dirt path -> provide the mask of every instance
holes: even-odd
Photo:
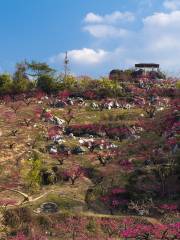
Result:
[[[150,217],[145,217],[145,219],[146,219],[153,225],[162,225],[162,223],[157,219]]]
[[[98,218],[113,218],[115,219],[129,217],[141,218],[146,220],[153,225],[162,225],[162,223],[157,219],[150,217],[143,217],[132,215],[126,216],[128,215],[116,215],[100,214],[90,211],[82,211],[81,214],[83,216],[90,216]],[[52,189],[50,190],[45,192],[39,196],[35,197],[29,196],[25,194],[29,198],[25,198],[24,201],[20,201],[19,203],[14,206],[10,206],[7,208],[12,208],[16,206],[21,206],[25,205],[27,206],[32,203],[34,203],[39,200],[43,198],[44,197],[48,196],[48,194],[55,194],[53,193],[63,196],[61,197],[65,197],[71,200],[72,198],[66,194],[65,195],[64,189]],[[85,201],[78,198],[77,200],[83,204],[81,205],[86,205]],[[18,191],[15,192],[18,193]]]

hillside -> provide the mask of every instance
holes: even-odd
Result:
[[[179,93],[178,84],[173,80],[142,78],[131,79],[127,82],[122,82],[106,79],[95,80],[85,79],[77,80],[71,77],[67,78],[57,91],[52,90],[48,85],[43,85],[45,77],[41,76],[37,88],[32,87],[30,91],[7,93],[1,97],[0,112],[0,183],[1,239],[16,240],[34,239],[38,240],[48,239],[52,240],[59,239],[87,239],[91,240],[110,239],[180,239],[180,165],[179,158],[180,154],[179,143]]]

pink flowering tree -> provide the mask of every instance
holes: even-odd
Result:
[[[83,177],[84,173],[83,169],[79,165],[75,165],[65,171],[64,174],[64,175],[70,179],[72,185],[74,185],[77,180],[81,177]]]
[[[113,157],[110,153],[101,153],[103,152],[97,154],[97,159],[100,163],[102,166],[106,166],[107,164],[108,163],[112,161]]]
[[[179,239],[180,235],[180,224],[179,222],[172,224],[153,224],[155,225],[149,224],[138,224],[134,222],[135,223],[133,223],[126,225],[125,229],[120,231],[119,233],[120,237],[122,237],[126,239],[142,239],[149,240],[154,239],[161,240],[166,239],[170,240]]]
[[[69,158],[70,153],[67,151],[63,153],[55,153],[51,154],[52,158],[59,162],[59,165],[63,165],[65,161]]]
[[[86,231],[87,219],[82,216],[81,217],[77,216],[69,216],[71,217],[67,217],[63,222],[59,222],[58,224],[55,224],[55,230],[58,231],[58,236],[64,237],[65,235],[67,239],[78,240],[84,240],[89,239],[87,236]]]
[[[75,119],[75,112],[72,110],[74,109],[69,107],[66,111],[63,116],[63,118],[65,121],[67,126],[69,126],[73,119]]]
[[[120,230],[121,222],[119,221],[116,220],[118,219],[108,218],[102,218],[98,220],[98,224],[100,224],[101,228],[106,235],[111,239],[112,237],[116,237],[118,234]]]
[[[59,92],[57,96],[58,99],[64,101],[66,101],[69,96],[70,96],[70,92],[68,90],[64,90],[64,91]]]
[[[126,189],[118,187],[116,188],[114,188],[109,191],[108,192],[108,193],[100,197],[100,201],[106,206],[112,215],[114,214],[114,210],[125,209],[126,209],[128,204],[127,193]]]

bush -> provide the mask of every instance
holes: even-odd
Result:
[[[9,209],[4,212],[3,219],[4,225],[5,225],[12,228],[16,228],[16,229],[22,225],[22,224],[29,223],[31,222],[32,218],[31,210],[30,209],[26,207],[22,207],[22,208],[13,209]]]
[[[43,75],[39,77],[38,76],[37,83],[37,88],[43,91],[44,92],[49,94],[50,93],[57,92],[58,90],[58,82],[57,84],[56,80],[53,76],[47,75]]]
[[[12,90],[12,79],[10,75],[8,74],[3,74],[1,75],[0,76],[0,95],[4,95],[10,93]]]

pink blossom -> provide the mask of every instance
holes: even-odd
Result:
[[[164,210],[173,211],[177,210],[178,208],[179,207],[175,204],[161,204],[160,206],[159,204],[159,208]]]
[[[17,201],[12,199],[0,199],[0,206],[14,205],[18,202]]]
[[[114,194],[126,193],[127,192],[125,188],[115,188],[113,189],[112,189],[111,193]]]

